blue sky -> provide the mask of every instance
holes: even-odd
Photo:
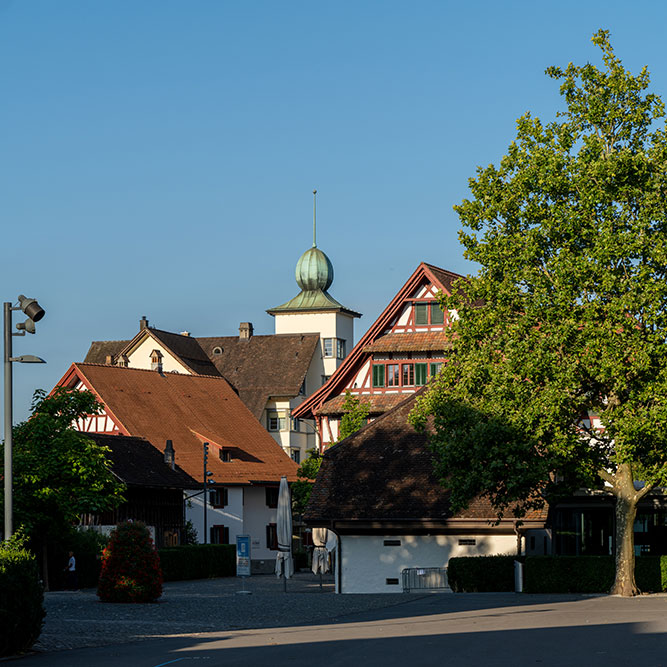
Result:
[[[467,195],[467,181],[477,166],[497,162],[514,136],[516,118],[528,110],[548,121],[562,105],[557,84],[543,75],[547,65],[600,60],[589,38],[600,26],[610,30],[616,52],[633,72],[648,64],[654,92],[667,96],[667,56],[664,48],[665,4],[658,2],[588,2],[272,1],[0,0],[0,181],[3,245],[0,301],[10,301],[20,293],[36,297],[48,312],[34,336],[14,339],[14,354],[39,354],[47,366],[15,366],[15,418],[26,418],[33,389],[52,387],[73,361],[83,360],[90,341],[132,338],[143,314],[158,328],[204,336],[235,334],[240,321],[253,321],[257,333],[272,333],[273,321],[264,311],[295,296],[294,265],[311,243],[312,189],[318,189],[318,244],[334,263],[336,277],[331,292],[341,303],[364,314],[356,327],[359,337],[422,260],[462,273],[475,271],[464,259],[457,238],[459,222],[451,207]]]

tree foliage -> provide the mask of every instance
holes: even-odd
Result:
[[[298,481],[291,483],[292,501],[292,508],[294,513],[299,514],[304,513],[309,500],[313,484],[316,478],[322,461],[322,457],[316,448],[308,451],[309,457],[302,462],[297,471]]]
[[[37,391],[34,396],[31,414],[28,420],[15,427],[13,441],[13,467],[15,524],[24,526],[32,539],[58,534],[66,527],[77,522],[82,513],[98,513],[111,508],[122,501],[123,486],[112,473],[107,456],[108,448],[101,446],[73,428],[73,423],[80,418],[99,412],[99,405],[93,395],[86,391],[70,391],[59,388],[49,397],[42,391]]]
[[[517,503],[518,515],[562,490],[562,480],[577,485],[604,487],[616,496],[617,574],[614,592],[634,594],[632,526],[637,501],[653,487],[667,484],[667,171],[667,141],[662,100],[646,91],[650,77],[645,67],[636,77],[625,69],[611,47],[608,32],[600,30],[591,40],[601,49],[604,65],[550,67],[546,74],[559,82],[565,108],[553,122],[544,123],[527,113],[517,121],[517,135],[498,166],[481,167],[469,182],[472,197],[455,207],[463,226],[460,236],[467,258],[480,264],[480,272],[460,285],[461,291],[442,301],[445,308],[458,311],[451,358],[413,416],[414,423],[423,426],[428,415],[434,415],[434,447],[440,473],[452,490],[453,503],[460,508],[476,494],[488,495],[500,513]],[[638,492],[633,483],[640,479],[647,484]]]
[[[370,407],[368,403],[362,401],[348,390],[345,391],[345,398],[342,407],[342,417],[339,427],[337,443],[362,428],[367,422]]]

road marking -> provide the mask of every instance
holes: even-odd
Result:
[[[178,658],[167,662],[161,663],[160,664],[155,666],[156,667],[163,667],[166,665],[174,663],[178,661],[181,661],[185,659],[183,658]]]

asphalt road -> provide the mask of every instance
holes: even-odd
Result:
[[[284,598],[279,592],[262,596],[264,611],[263,627],[171,634],[164,632],[159,638],[70,650],[48,651],[15,659],[24,667],[113,667],[217,666],[294,665],[386,667],[420,665],[568,665],[604,666],[618,665],[667,666],[667,596],[662,595],[625,599],[615,597],[541,596],[505,594],[437,594],[414,597],[406,594],[379,607],[374,603],[368,608],[324,621],[286,624],[273,617],[271,597]],[[292,606],[298,608],[310,593],[288,593]],[[244,606],[247,595],[221,599],[222,603]],[[317,595],[320,605],[348,596]],[[350,596],[358,606],[365,596]]]

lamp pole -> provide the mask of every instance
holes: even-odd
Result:
[[[13,419],[13,393],[12,389],[13,375],[12,363],[10,360],[12,356],[12,334],[11,330],[12,314],[12,302],[5,302],[3,306],[4,346],[4,538],[9,539],[13,533],[13,507],[12,486],[13,482],[12,461],[13,435],[12,431]]]
[[[12,357],[12,336],[23,336],[26,332],[35,334],[35,322],[41,320],[45,313],[36,300],[19,295],[18,299],[19,307],[13,307],[11,302],[3,302],[4,366],[4,540],[9,539],[13,533],[13,472],[12,468],[13,442],[13,362],[26,363],[45,363],[44,359],[31,355],[25,355],[18,357]],[[16,324],[19,333],[12,333],[12,313],[21,309],[29,318],[24,322]]]

